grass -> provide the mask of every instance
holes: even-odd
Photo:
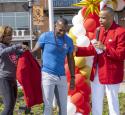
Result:
[[[119,98],[120,110],[120,115],[125,115],[125,93],[121,93],[119,94]],[[108,112],[108,105],[106,97],[104,100],[104,108],[103,115],[109,115]]]
[[[22,96],[23,98],[23,95],[20,89],[18,92],[18,97],[16,105],[14,112],[14,115],[25,115],[25,111],[23,110],[19,110],[20,105],[21,106],[24,106],[25,105],[25,101],[24,103]],[[120,113],[121,111],[120,115],[125,115],[125,93],[121,93],[119,94],[120,106]],[[43,104],[39,105],[32,107],[31,112],[32,113],[27,115],[42,115],[43,111]],[[108,115],[108,109],[107,100],[105,97],[104,102],[104,108],[103,115]],[[3,105],[1,99],[0,100],[0,113],[3,109]],[[54,109],[53,113],[54,111],[54,115],[57,115],[57,113]]]

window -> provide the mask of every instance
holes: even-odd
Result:
[[[72,5],[72,4],[80,2],[82,0],[53,0],[53,6],[56,7],[71,7]]]
[[[0,0],[0,3],[11,2],[26,2],[28,0]]]
[[[19,29],[23,28],[22,29],[24,28],[25,29],[29,28],[29,21],[26,19],[29,17],[17,17],[16,20],[16,28],[21,28]]]
[[[23,29],[28,29],[29,27],[29,12],[3,12],[5,13],[0,13],[0,24],[3,25],[9,25],[13,27],[15,29],[20,29],[18,28]]]

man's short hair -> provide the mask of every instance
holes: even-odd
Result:
[[[113,9],[109,7],[105,7],[100,11],[105,11],[109,12],[113,17],[115,13]]]
[[[60,17],[62,18],[59,18],[56,22],[56,23],[60,23],[60,22],[64,24],[64,25],[68,25],[68,23],[67,19]]]

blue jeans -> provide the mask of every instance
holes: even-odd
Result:
[[[58,76],[54,75],[44,72],[42,72],[42,84],[43,98],[45,106],[44,110],[44,114],[42,115],[51,115],[52,113],[52,108],[54,96],[54,92],[57,99],[57,103],[59,107],[59,115],[67,115],[67,93],[68,93],[66,76]]]
[[[2,97],[3,103],[5,107],[1,115],[13,115],[14,107],[16,102],[17,94],[17,85],[16,81],[12,81],[4,79],[0,79],[0,94]]]

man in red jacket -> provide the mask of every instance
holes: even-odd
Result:
[[[91,78],[92,97],[92,115],[102,115],[103,107],[103,101],[105,91],[108,100],[109,110],[109,114],[112,115],[120,115],[119,106],[118,93],[120,84],[123,80],[123,74],[125,54],[125,29],[121,27],[114,22],[114,13],[112,9],[107,7],[106,7],[100,11],[99,16],[100,26],[98,30],[98,40],[94,39],[89,46],[90,47],[76,47],[76,55],[79,56],[89,56],[94,55],[94,60],[91,73],[90,80]]]

